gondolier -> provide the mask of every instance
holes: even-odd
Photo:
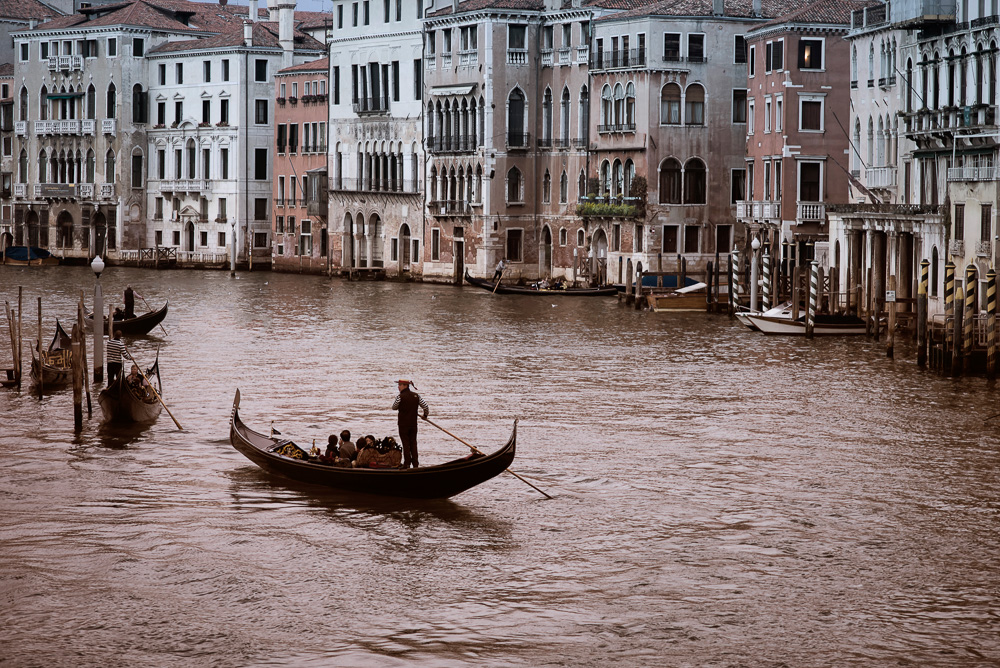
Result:
[[[496,266],[492,281],[494,283],[498,282],[502,276],[505,270],[507,265],[506,260],[502,258]]]
[[[121,373],[123,357],[127,357],[131,360],[126,351],[124,344],[121,340],[121,331],[116,329],[114,332],[113,338],[108,341],[106,349],[107,357],[107,374],[109,387]]]
[[[132,318],[136,317],[134,309],[134,292],[130,284],[129,284],[124,291],[124,318]]]
[[[429,414],[429,408],[426,402],[416,393],[410,390],[411,381],[400,379],[398,383],[399,393],[395,399],[392,408],[398,411],[398,426],[403,453],[403,461],[402,468],[418,468],[417,429],[418,409],[423,411],[423,419],[427,418]]]

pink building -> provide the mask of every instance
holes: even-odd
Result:
[[[277,271],[325,273],[331,269],[331,258],[327,219],[327,139],[329,58],[324,58],[280,70],[275,76],[276,113],[275,122],[276,159],[274,166],[273,198],[274,208],[272,219],[273,245],[272,249],[273,269]]]
[[[850,45],[843,39],[850,27],[851,12],[872,3],[852,0],[821,0],[747,31],[747,107],[746,198],[737,203],[737,218],[745,224],[749,233],[772,245],[772,257],[783,241],[789,242],[787,258],[800,264],[816,258],[817,243],[828,244],[826,204],[848,202],[849,164],[847,125],[850,117]]]

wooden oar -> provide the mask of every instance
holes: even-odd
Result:
[[[165,404],[153,385],[143,372],[140,365],[136,363],[139,373],[145,381],[155,397],[171,418],[179,430],[183,431],[183,427],[179,423]],[[122,344],[131,359],[135,362],[134,358],[128,349]]]
[[[150,312],[154,311],[142,295],[139,295],[142,300],[147,307],[147,308]],[[164,334],[164,335],[168,335],[165,329],[162,325],[162,323],[158,323],[160,327]]]
[[[425,417],[421,416],[421,419],[442,431],[448,435],[462,443],[478,454],[485,456],[483,452],[474,446],[444,428]],[[552,499],[553,497],[508,468],[505,470],[549,499]]]
[[[505,265],[501,271],[501,273],[496,282],[493,290],[492,292],[494,295],[496,291],[505,272],[507,267]]]

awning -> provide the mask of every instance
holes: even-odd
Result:
[[[469,95],[474,89],[476,84],[472,84],[464,85],[448,86],[432,88],[431,93],[432,96],[448,96]]]
[[[71,93],[55,93],[47,95],[47,99],[52,100],[73,99],[83,97],[85,93],[79,92],[73,92]]]

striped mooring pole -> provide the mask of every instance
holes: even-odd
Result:
[[[733,249],[731,256],[731,273],[729,290],[731,305],[731,312],[735,312],[739,306],[740,289],[739,274],[739,253],[738,249]]]
[[[946,354],[954,349],[955,343],[953,335],[953,329],[954,323],[949,321],[953,321],[955,317],[955,264],[950,261],[945,264],[944,286],[945,292],[945,313],[946,317],[945,338],[945,350]]]
[[[762,260],[762,269],[763,279],[761,303],[761,311],[767,311],[771,306],[770,294],[771,292],[771,269],[770,265],[771,259],[767,247],[765,245]]]
[[[964,312],[963,344],[962,342],[963,354],[967,359],[970,359],[973,351],[974,341],[975,317],[975,308],[977,296],[977,281],[976,276],[977,270],[975,265],[969,264],[966,269]]]
[[[927,357],[927,322],[928,300],[928,289],[929,261],[925,259],[921,261],[921,276],[918,288],[917,305],[917,357],[918,365],[922,367],[926,365]]]
[[[806,335],[808,339],[814,337],[815,320],[818,302],[819,284],[819,261],[813,260],[810,266],[810,284],[809,299],[807,308],[806,325]]]
[[[997,286],[996,273],[994,269],[990,269],[987,273],[987,335],[988,339],[987,358],[987,374],[991,379],[995,376],[997,344],[996,328],[997,308],[996,294]]]

